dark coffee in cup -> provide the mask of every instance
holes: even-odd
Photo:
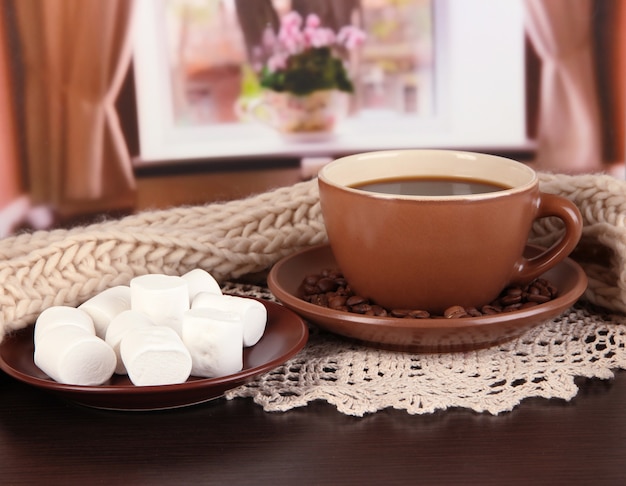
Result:
[[[375,180],[357,184],[352,186],[353,188],[371,192],[400,195],[436,196],[480,194],[510,189],[510,186],[501,185],[493,182],[476,179],[447,177],[403,177],[399,178],[390,178]]]

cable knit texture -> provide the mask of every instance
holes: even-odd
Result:
[[[251,397],[267,410],[287,410],[317,399],[327,400],[343,412],[358,416],[391,406],[418,414],[455,406],[496,413],[509,410],[527,396],[571,398],[576,394],[575,376],[611,378],[613,369],[626,367],[626,338],[623,313],[626,309],[626,230],[623,225],[626,212],[626,182],[604,175],[569,176],[541,173],[540,189],[567,197],[579,207],[584,218],[583,238],[574,255],[590,277],[584,303],[513,341],[484,350],[462,353],[416,355],[383,351],[355,345],[339,337],[312,329],[311,339],[300,355],[251,383],[228,392],[227,398]],[[195,268],[205,268],[229,289],[229,280],[270,268],[278,259],[301,249],[327,241],[320,210],[317,181],[313,180],[244,199],[225,203],[153,211],[73,229],[26,233],[0,240],[0,336],[33,323],[39,312],[52,305],[77,305],[108,287],[129,283],[134,276],[150,273],[179,275]],[[555,242],[561,231],[560,223],[547,217],[534,225],[530,242],[546,246]],[[593,303],[609,310],[596,313]],[[274,298],[264,288],[260,296]],[[243,293],[237,286],[230,291]]]
[[[280,258],[299,249],[324,242],[326,235],[320,212],[317,187],[311,180],[300,184],[232,202],[145,212],[118,220],[65,230],[43,231],[23,234],[0,240],[0,337],[12,329],[21,328],[32,322],[43,309],[53,305],[75,306],[109,287],[128,284],[133,277],[149,273],[180,275],[194,268],[207,269],[219,282],[266,269]]]
[[[613,310],[626,311],[626,182],[607,175],[582,175],[574,176],[540,173],[540,187],[542,191],[563,196],[575,203],[583,217],[583,231],[581,241],[577,250],[573,256],[584,269],[590,282],[584,297],[591,302]],[[548,246],[556,241],[561,233],[560,221],[550,218],[543,218],[534,225],[531,241],[539,245]]]
[[[71,229],[26,233],[0,240],[0,338],[8,331],[31,323],[42,310],[52,305],[76,305],[108,287],[128,283],[133,277],[148,273],[180,274],[197,267],[209,270],[220,282],[267,269],[280,258],[299,249],[327,241],[319,203],[317,182],[312,180],[240,200],[224,203],[144,212],[124,218]],[[581,262],[591,282],[585,296],[591,302],[615,310],[626,311],[626,183],[607,175],[587,175],[571,176],[540,173],[541,190],[569,198],[579,207],[584,219]],[[546,246],[554,242],[562,230],[557,219],[545,218],[534,225],[531,242]]]

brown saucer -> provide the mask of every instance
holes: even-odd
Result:
[[[486,347],[509,340],[520,335],[527,330],[559,315],[573,304],[586,290],[587,278],[581,267],[569,257],[542,276],[559,288],[559,296],[551,301],[528,309],[488,316],[445,319],[405,319],[368,316],[334,310],[306,302],[298,297],[298,289],[306,275],[319,273],[323,269],[338,267],[328,245],[321,245],[287,256],[274,265],[268,276],[268,285],[273,294],[287,307],[318,326],[331,332],[378,347],[415,352],[439,352],[462,351]],[[527,257],[541,252],[541,248],[528,246],[526,250]]]
[[[200,378],[192,377],[183,384],[160,386],[134,386],[126,376],[114,375],[109,383],[99,386],[66,385],[53,381],[34,364],[33,325],[6,336],[0,346],[0,368],[11,376],[25,383],[47,390],[74,402],[92,407],[115,410],[154,410],[174,408],[201,403],[221,396],[228,390],[241,385],[261,374],[276,368],[299,352],[305,345],[308,339],[308,328],[301,318],[285,307],[271,302],[261,301],[268,309],[268,323],[263,337],[255,346],[244,349],[244,364],[242,372],[218,378]]]

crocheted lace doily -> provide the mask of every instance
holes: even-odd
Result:
[[[390,407],[405,410],[410,414],[423,414],[453,407],[459,407],[495,414],[511,410],[525,398],[534,397],[572,399],[577,393],[576,377],[608,379],[613,377],[613,370],[626,368],[626,316],[610,314],[586,304],[577,304],[557,318],[536,327],[514,340],[489,348],[464,353],[414,354],[381,350],[357,344],[311,326],[309,342],[297,356],[270,372],[247,384],[228,392],[225,398],[250,397],[266,411],[284,411],[303,406],[314,400],[324,400],[345,414],[360,416]],[[251,295],[276,301],[266,288],[239,284],[228,284],[223,291],[243,295]]]

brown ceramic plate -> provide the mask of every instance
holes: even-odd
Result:
[[[308,337],[308,328],[300,317],[285,307],[271,302],[262,301],[268,311],[268,322],[264,335],[256,345],[244,350],[244,364],[242,372],[218,378],[200,378],[192,377],[183,384],[159,386],[134,386],[126,376],[116,375],[106,384],[99,386],[66,385],[53,381],[34,364],[33,325],[5,337],[0,346],[0,368],[11,376],[23,382],[49,391],[77,403],[97,408],[117,410],[154,410],[180,407],[201,403],[221,396],[228,390],[241,385],[255,377],[277,367],[298,353],[306,344]]]
[[[542,276],[559,288],[559,296],[550,302],[524,310],[488,316],[450,319],[405,319],[367,316],[329,309],[302,300],[298,295],[298,289],[306,275],[315,274],[326,268],[338,268],[329,246],[323,245],[304,250],[284,258],[274,265],[268,276],[268,287],[283,304],[318,326],[331,332],[369,344],[384,348],[417,352],[438,352],[461,351],[486,347],[509,340],[520,335],[527,330],[560,314],[574,303],[586,290],[587,280],[584,270],[575,262],[568,258]],[[526,252],[528,256],[540,253],[540,248],[528,246]]]

